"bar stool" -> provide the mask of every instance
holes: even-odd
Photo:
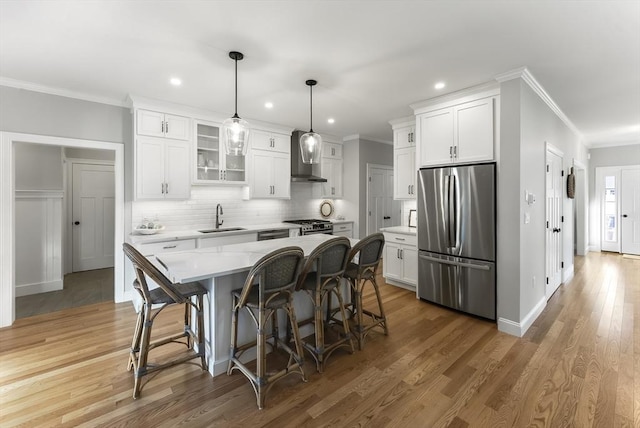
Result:
[[[308,257],[298,281],[296,291],[302,291],[312,300],[314,311],[313,317],[298,323],[298,327],[311,323],[314,323],[314,343],[302,339],[303,346],[315,359],[318,372],[322,373],[328,358],[335,350],[341,347],[346,347],[353,353],[354,347],[342,296],[340,290],[344,272],[346,268],[351,247],[349,239],[345,237],[338,237],[325,242],[317,247]],[[323,302],[327,296],[327,313],[330,314],[331,308],[332,295],[335,295],[338,301],[338,309],[341,314],[341,320],[332,322],[328,316],[325,324],[323,310]],[[330,343],[326,343],[325,330],[328,334],[331,327],[339,327],[333,331],[338,337]]]
[[[256,394],[258,408],[263,409],[266,394],[275,381],[289,374],[296,373],[300,374],[306,383],[306,378],[303,368],[303,352],[293,306],[293,294],[304,257],[303,249],[296,247],[286,247],[269,253],[256,262],[249,272],[243,288],[232,291],[233,306],[230,356],[227,373],[229,376],[235,368],[241,371],[249,380]],[[241,345],[237,344],[239,311],[245,308],[256,326],[256,341]],[[275,373],[267,373],[267,344],[275,351],[280,347],[288,353],[288,361],[285,367]],[[290,322],[296,350],[292,350],[285,339],[279,337],[277,313],[279,309],[285,310]],[[249,369],[240,359],[244,352],[256,347],[256,372]],[[269,321],[271,321],[271,330],[269,334],[266,333]]]
[[[376,278],[376,271],[380,262],[385,241],[383,233],[374,233],[360,240],[352,249],[349,257],[350,261],[344,275],[349,281],[352,293],[352,301],[350,305],[352,309],[352,315],[354,322],[351,327],[358,341],[359,350],[363,349],[365,337],[375,327],[382,327],[384,334],[388,336],[388,326]],[[375,292],[378,306],[378,314],[364,308],[362,299],[363,291],[367,283],[371,284]],[[365,315],[369,320],[365,325]],[[353,260],[358,256],[357,262]]]
[[[203,306],[204,296],[208,291],[198,282],[179,284],[171,283],[151,262],[128,243],[123,243],[123,251],[132,262],[136,276],[133,286],[143,299],[143,305],[138,315],[133,337],[127,370],[134,370],[134,384],[133,399],[138,398],[142,386],[141,381],[144,376],[151,373],[199,358],[202,369],[206,371],[207,367],[205,356]],[[151,342],[151,332],[155,318],[166,308],[175,304],[184,304],[184,326],[181,332]],[[171,343],[182,343],[186,345],[189,352],[181,354],[170,361],[160,364],[156,364],[148,362],[149,352],[153,349]],[[196,316],[197,334],[191,328],[193,321],[190,316],[194,307]],[[156,283],[159,287],[150,290],[147,283],[147,277]],[[194,351],[194,341],[198,346],[198,350]],[[155,310],[153,305],[162,305]],[[191,298],[196,296],[195,303]],[[179,340],[185,338],[185,343]]]

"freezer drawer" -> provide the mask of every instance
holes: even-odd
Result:
[[[466,259],[420,251],[418,263],[418,283],[417,292],[419,298],[468,313],[494,320],[496,319],[496,281],[495,263]]]

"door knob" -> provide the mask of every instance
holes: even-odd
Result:
[[[629,216],[627,214],[623,214],[622,216],[623,218],[627,218]]]
[[[384,216],[383,219],[386,220],[392,218],[389,216]]]
[[[81,223],[79,221],[75,221],[74,224],[74,225],[78,225]]]

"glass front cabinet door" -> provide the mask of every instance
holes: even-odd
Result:
[[[226,155],[224,148],[222,125],[209,122],[195,121],[196,130],[195,135],[195,174],[193,182],[196,184],[247,184],[245,165],[245,156]]]

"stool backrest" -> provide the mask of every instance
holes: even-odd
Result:
[[[319,283],[323,283],[327,279],[333,279],[341,277],[344,274],[349,258],[351,247],[349,239],[345,237],[336,237],[321,244],[309,255],[300,275],[297,288],[302,288],[308,274],[315,270]]]
[[[183,303],[185,299],[170,280],[143,255],[131,245],[127,243],[123,243],[123,250],[125,254],[132,262],[137,279],[134,282],[134,287],[147,303],[151,303],[149,289],[145,275],[155,282],[161,288],[177,303]]]
[[[368,268],[374,273],[376,268],[380,261],[384,247],[385,240],[383,233],[375,233],[370,235],[369,235],[358,242],[351,250],[349,260],[353,261],[356,255],[358,255],[358,260],[357,264],[360,272],[364,272]]]
[[[291,292],[295,286],[299,275],[304,257],[304,251],[299,247],[291,246],[276,250],[266,255],[256,262],[249,272],[243,288],[241,296],[238,302],[238,306],[244,306],[253,287],[258,287],[260,302],[265,302],[272,296],[280,292]]]

